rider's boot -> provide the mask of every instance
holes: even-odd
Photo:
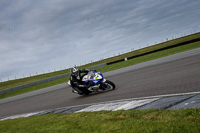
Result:
[[[79,93],[75,90],[72,90],[73,93]]]
[[[73,88],[75,93],[78,92],[78,94],[83,94],[83,92],[79,89],[76,87]],[[72,92],[73,92],[73,91],[72,90]]]

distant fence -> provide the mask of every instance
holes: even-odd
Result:
[[[148,52],[136,55],[126,58],[122,59],[107,63],[101,64],[94,66],[88,68],[91,69],[96,69],[104,66],[109,65],[120,62],[129,60],[135,58],[139,57],[153,53],[160,51],[166,50],[167,49],[174,48],[180,46],[185,45],[189,43],[192,43],[200,41],[200,38],[196,39],[195,39],[188,41],[180,43],[170,46],[169,46],[155,50]],[[70,73],[65,73],[67,74],[64,74],[57,76],[49,78],[34,82],[19,86],[10,88],[5,90],[0,91],[0,94],[3,94],[11,92],[22,89],[33,86],[39,84],[40,84],[51,81],[62,78],[66,77],[70,75]]]

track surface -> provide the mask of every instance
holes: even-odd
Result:
[[[114,91],[98,94],[87,96],[80,96],[71,92],[71,88],[67,87],[67,86],[57,90],[34,96],[6,103],[0,104],[0,117],[10,116],[13,115],[34,112],[44,110],[57,108],[85,104],[101,102],[116,100],[143,97],[168,94],[181,93],[200,91],[200,54],[173,61],[135,70],[118,75],[112,76],[107,78],[115,83],[117,87]]]

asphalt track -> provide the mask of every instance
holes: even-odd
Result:
[[[148,62],[152,65],[148,65],[135,69],[133,68],[138,66],[132,66],[132,69],[125,68],[113,72],[119,72],[117,74],[110,74],[105,73],[107,79],[113,81],[116,85],[116,89],[113,91],[87,96],[81,96],[72,93],[70,88],[64,85],[58,89],[40,94],[35,95],[17,100],[12,101],[0,104],[0,117],[10,116],[20,114],[28,113],[45,110],[78,105],[109,101],[115,100],[144,97],[160,95],[181,93],[194,92],[200,91],[200,51],[195,54],[180,59],[176,59],[169,61],[159,61],[155,64],[156,60]],[[120,73],[121,70],[125,70]]]

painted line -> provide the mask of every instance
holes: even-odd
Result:
[[[41,111],[39,112],[30,113],[26,114],[16,115],[8,117],[1,119],[0,120],[1,121],[11,119],[13,119],[25,117],[29,117],[37,114],[42,112],[44,111]]]
[[[78,111],[75,113],[80,112],[87,112],[102,111],[102,110],[106,111],[110,111],[125,110],[133,109],[144,105],[152,102],[159,99],[160,98],[155,98],[153,99],[137,100],[131,101],[115,102],[105,104],[101,104],[93,105]]]
[[[160,98],[154,98],[152,99],[148,99],[142,100],[132,101],[124,105],[113,110],[113,111],[122,110],[127,110],[132,109],[143,106],[144,105],[148,104],[159,99]]]
[[[104,104],[102,104],[92,105],[84,109],[77,111],[78,112],[91,112],[96,111],[107,110],[105,111],[113,110],[123,105],[129,103],[126,101],[122,101],[124,102],[115,102]]]

